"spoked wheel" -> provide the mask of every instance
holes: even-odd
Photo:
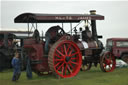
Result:
[[[102,71],[106,72],[110,72],[114,70],[115,68],[116,63],[115,58],[111,53],[112,52],[105,52],[101,58],[100,65]]]
[[[59,41],[54,44],[51,48],[48,56],[48,60],[49,66],[51,70],[55,75],[56,73],[56,77],[58,75],[63,78],[72,77],[76,75],[79,71],[81,66],[82,61],[82,57],[80,51],[78,47],[74,42],[67,40],[61,40],[63,41]]]

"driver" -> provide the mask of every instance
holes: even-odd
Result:
[[[57,25],[58,26],[53,26],[47,30],[46,34],[45,35],[45,42],[46,40],[45,45],[45,53],[48,54],[49,48],[48,46],[51,41],[56,40],[56,36],[58,35],[60,29],[62,29],[61,27]],[[61,31],[64,32],[63,30]]]
[[[90,31],[88,26],[86,26],[84,31],[82,33],[82,40],[86,41],[87,42],[92,40],[92,35],[91,31]]]
[[[40,35],[38,30],[36,28],[33,35],[33,36],[36,40],[37,44],[40,40]]]

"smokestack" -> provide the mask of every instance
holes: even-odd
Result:
[[[97,33],[96,26],[96,20],[91,20],[92,33],[93,39],[97,41],[98,41]],[[96,15],[96,10],[90,10],[90,15]]]
[[[90,14],[92,15],[96,15],[96,10],[90,10]]]

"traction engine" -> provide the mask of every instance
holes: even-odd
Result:
[[[33,36],[29,37],[31,38],[24,39],[24,49],[27,58],[28,57],[29,57],[31,61],[31,66],[33,71],[39,75],[42,75],[46,73],[47,72],[48,74],[51,73],[63,78],[72,77],[76,75],[80,70],[87,70],[91,68],[92,62],[96,67],[97,63],[101,63],[101,65],[102,69],[106,72],[109,71],[113,71],[110,68],[114,66],[113,61],[110,56],[108,56],[107,52],[106,54],[102,53],[103,47],[102,43],[98,39],[98,37],[96,29],[96,20],[103,20],[104,18],[104,16],[95,14],[95,12],[91,10],[91,14],[45,14],[29,13],[25,13],[20,15],[16,17],[14,21],[17,23],[28,23],[28,32],[30,28],[30,22],[33,29],[33,26],[35,29]],[[58,26],[53,26],[48,29],[45,34],[45,37],[40,37],[40,34],[37,29],[37,23],[62,23],[62,27]],[[72,28],[72,23],[77,23],[83,21],[87,22],[86,23],[91,20],[91,23],[92,33],[87,25],[86,28],[85,26],[86,30],[80,30],[81,35],[77,32],[76,27]],[[66,33],[63,29],[63,23],[70,23],[71,27],[71,33]],[[106,67],[104,66],[109,66],[109,69],[106,70]],[[101,58],[100,54],[103,54]],[[28,36],[30,36],[29,33]],[[82,36],[82,38],[79,37]],[[87,69],[85,68],[86,66],[87,68]],[[74,33],[73,31],[74,28]]]

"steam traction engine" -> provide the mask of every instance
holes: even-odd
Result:
[[[25,31],[0,31],[0,72],[4,70],[4,69],[8,69],[12,67],[11,65],[11,61],[14,55],[15,51],[18,51],[21,57],[20,56],[21,59],[21,63],[23,58],[22,53],[23,53],[22,50],[22,42],[19,41],[23,41],[23,39],[27,36],[18,36],[15,34],[23,34],[23,35],[27,33],[29,33]],[[23,70],[24,66],[25,65],[21,65],[21,69]],[[31,34],[33,32],[29,32]],[[20,42],[20,44],[17,43]]]
[[[95,12],[91,10],[91,14],[43,14],[29,13],[25,13],[20,15],[15,18],[15,23],[28,23],[28,31],[30,31],[30,26],[31,24],[31,28],[35,28],[35,30],[33,36],[27,39],[24,39],[24,48],[27,55],[26,56],[30,58],[31,62],[32,70],[39,75],[45,74],[43,73],[45,72],[52,73],[63,78],[72,77],[76,75],[79,71],[81,67],[82,70],[86,70],[90,68],[93,62],[95,65],[100,62],[101,66],[104,71],[112,71],[112,69],[110,69],[114,67],[113,61],[114,63],[114,58],[105,54],[101,57],[100,58],[100,55],[103,49],[103,45],[102,44],[98,39],[97,33],[96,30],[96,20],[103,20],[104,18],[104,16],[95,14]],[[45,37],[40,37],[40,35],[37,29],[37,23],[62,23],[62,27],[58,26],[53,26],[49,28],[45,34]],[[76,26],[77,27],[81,22],[90,23],[87,21],[91,21],[90,27],[92,28],[91,32],[88,24],[84,29],[83,31],[80,27],[80,32],[77,32]],[[70,23],[71,29],[70,33],[66,33],[63,29],[63,23]],[[73,29],[72,27],[72,23],[78,23]],[[101,58],[102,61],[101,63],[100,60],[100,59]],[[28,36],[30,36],[29,33]],[[85,67],[86,65],[87,69]],[[107,68],[105,67],[108,66]],[[86,27],[86,31],[85,29]]]
[[[14,46],[13,40],[15,36],[14,34],[8,32],[2,31],[0,33],[0,71],[2,71],[6,68],[11,68],[11,66],[10,62],[12,58],[14,56],[13,52],[14,54],[14,50],[15,44]]]

